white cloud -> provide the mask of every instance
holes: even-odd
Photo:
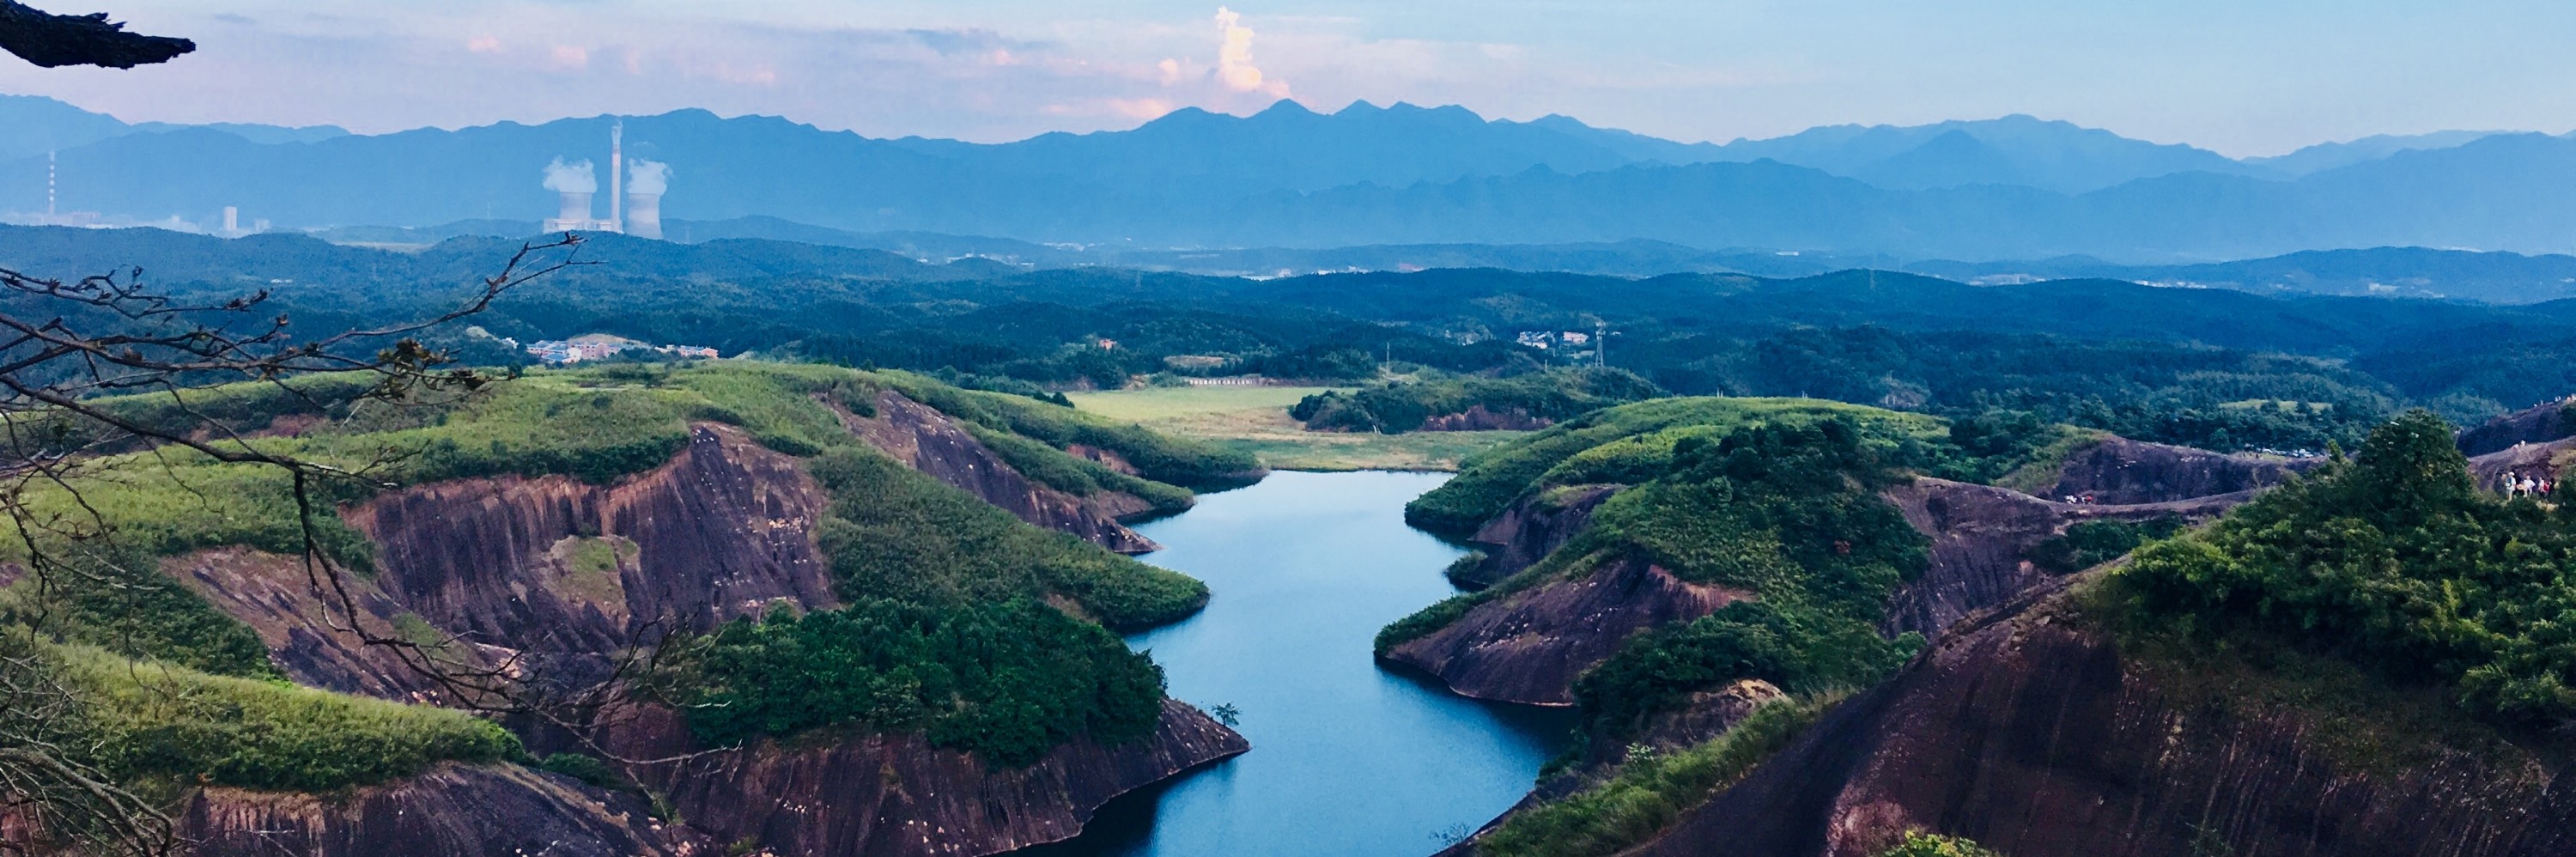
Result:
[[[1253,63],[1252,50],[1253,30],[1240,24],[1240,14],[1221,6],[1215,17],[1220,33],[1217,67],[1218,78],[1224,86],[1237,92],[1254,92],[1263,89],[1263,74]]]

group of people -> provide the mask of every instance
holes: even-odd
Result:
[[[2530,497],[2539,498],[2550,496],[2555,484],[2547,473],[2536,476],[2527,473],[2519,474],[2509,472],[2505,474],[2503,484],[2504,492],[2508,498],[2521,497]]]

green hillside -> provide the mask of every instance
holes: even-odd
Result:
[[[816,532],[845,609],[742,619],[702,637],[674,642],[656,686],[682,688],[672,701],[725,703],[693,710],[691,724],[708,742],[729,743],[840,725],[925,734],[936,744],[981,752],[992,764],[1023,765],[1076,735],[1114,742],[1146,734],[1160,714],[1161,670],[1109,631],[1162,624],[1194,613],[1208,598],[1202,583],[1110,552],[1073,536],[1038,528],[888,458],[844,429],[827,402],[869,414],[878,391],[894,389],[950,414],[1036,481],[1071,492],[1130,491],[1167,510],[1187,507],[1190,491],[1149,477],[1200,481],[1253,469],[1248,457],[1020,397],[956,389],[920,376],[804,365],[733,362],[532,372],[471,393],[427,401],[321,406],[344,381],[320,376],[285,385],[235,385],[192,393],[190,402],[244,433],[285,425],[246,444],[348,468],[365,477],[316,486],[324,503],[356,501],[384,487],[490,475],[560,475],[602,484],[658,467],[685,446],[694,420],[735,426],[766,447],[800,458],[832,501]],[[62,486],[32,488],[29,540],[72,567],[0,589],[0,636],[18,648],[9,668],[65,677],[84,716],[49,721],[97,752],[96,765],[158,795],[190,781],[314,792],[405,776],[437,761],[524,758],[510,734],[465,715],[291,688],[248,627],[156,570],[158,559],[233,544],[292,555],[303,548],[290,479],[273,467],[219,463],[196,453],[163,448],[98,457]],[[328,512],[315,519],[321,550],[368,574],[375,546]],[[1077,442],[1136,461],[1147,477],[1126,475],[1061,450]],[[132,415],[170,408],[167,401],[141,397],[111,403]],[[14,531],[1,552],[27,556]]]

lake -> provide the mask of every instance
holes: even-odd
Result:
[[[1164,787],[1123,797],[1103,810],[1080,839],[1027,852],[1055,857],[1196,857],[1211,855],[1424,855],[1490,819],[1526,793],[1539,766],[1563,747],[1571,719],[1561,711],[1483,703],[1450,694],[1430,679],[1383,669],[1372,658],[1371,639],[1383,625],[1457,592],[1441,573],[1463,551],[1403,524],[1403,504],[1447,480],[1447,474],[1280,472],[1248,488],[1205,495],[1191,512],[1137,527],[1166,549],[1140,558],[1202,579],[1213,592],[1208,608],[1190,620],[1128,638],[1165,668],[1171,696],[1206,708],[1233,704],[1252,751]]]

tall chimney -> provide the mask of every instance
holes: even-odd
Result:
[[[607,232],[623,232],[625,222],[622,206],[623,194],[622,119],[612,126],[612,149],[611,166],[612,170],[611,209]]]

